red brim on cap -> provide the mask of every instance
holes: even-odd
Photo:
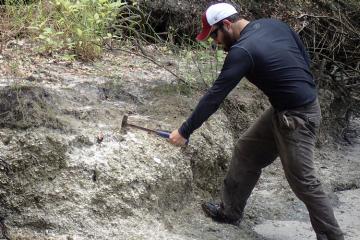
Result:
[[[212,27],[208,22],[206,16],[205,12],[202,16],[202,32],[197,35],[196,39],[197,41],[201,41],[205,40],[209,37]]]

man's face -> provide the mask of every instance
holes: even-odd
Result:
[[[222,42],[221,44],[223,48],[224,51],[228,52],[232,46],[233,46],[236,41],[236,40],[226,29],[222,29],[224,30],[221,30],[223,34]]]
[[[227,26],[224,25],[220,27],[215,27],[215,28],[210,35],[210,36],[216,43],[222,47],[224,51],[228,52],[233,44],[237,41],[236,40],[232,33],[233,32],[228,31],[228,30]]]

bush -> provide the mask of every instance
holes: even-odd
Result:
[[[91,60],[101,55],[102,51],[102,47],[107,38],[111,38],[109,27],[118,15],[120,7],[127,4],[123,1],[101,0],[47,0],[39,1],[27,4],[18,0],[7,0],[5,13],[9,16],[14,29],[29,29],[27,33],[41,43],[38,50],[42,53],[53,54],[60,54],[67,59],[71,59],[77,57],[86,60]]]

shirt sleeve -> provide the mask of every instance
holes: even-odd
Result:
[[[210,88],[200,100],[198,104],[195,109],[187,120],[183,123],[179,129],[179,133],[185,138],[188,139],[191,134],[198,128],[215,112],[216,112],[220,105],[226,97],[231,91],[240,81],[251,69],[253,65],[252,59],[248,52],[245,49],[234,46],[230,51],[225,60],[221,72],[211,88]]]

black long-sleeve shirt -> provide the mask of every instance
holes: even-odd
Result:
[[[298,35],[286,24],[280,21],[272,19],[259,19],[248,24],[242,31],[240,35],[240,39],[232,46],[225,60],[220,74],[213,85],[201,99],[192,114],[182,125],[179,130],[180,134],[187,139],[192,132],[201,126],[219,107],[225,98],[244,76],[265,93],[273,107],[278,110],[282,110],[289,109],[304,105],[316,99],[316,90],[312,75],[310,71],[310,60],[306,51]]]

